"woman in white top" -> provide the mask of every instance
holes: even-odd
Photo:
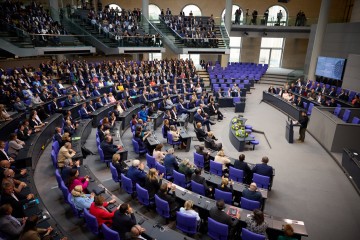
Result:
[[[200,219],[199,213],[192,209],[193,207],[193,201],[189,200],[187,200],[184,205],[184,207],[181,207],[180,210],[181,213],[191,216],[196,217],[198,223],[200,222],[201,218]]]
[[[230,159],[227,157],[225,155],[223,150],[220,150],[215,157],[214,161],[218,163],[221,163],[223,166],[223,168],[221,169],[226,170],[227,168],[227,164],[231,163]]]
[[[163,144],[158,144],[155,148],[153,152],[153,156],[157,162],[162,163],[163,163],[163,160],[165,156],[165,152],[160,151],[162,150]]]

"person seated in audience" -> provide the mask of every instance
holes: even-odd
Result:
[[[66,121],[70,121],[72,125],[73,128],[76,129],[79,123],[79,121],[73,119],[71,111],[66,111],[66,113],[64,117],[65,122]]]
[[[178,119],[177,115],[177,111],[176,106],[173,106],[170,111],[171,117],[172,120],[173,118],[173,121],[177,123]]]
[[[245,161],[245,156],[244,154],[240,154],[238,160],[235,160],[234,165],[233,167],[235,168],[243,171],[244,178],[244,182],[248,184],[249,184],[252,178],[252,174],[251,170],[249,166]]]
[[[251,218],[246,218],[245,223],[246,221],[246,229],[247,229],[254,233],[264,235],[268,240],[266,230],[268,228],[268,224],[267,223],[264,219],[264,215],[262,211],[258,209],[254,209]]]
[[[303,108],[303,102],[301,97],[300,96],[298,97],[297,98],[294,104],[298,107]]]
[[[133,100],[132,102],[130,95],[128,98],[127,96],[126,107],[129,108],[130,108],[134,106]]]
[[[234,220],[233,220],[231,216],[227,214],[224,210],[226,207],[224,200],[220,199],[221,200],[217,200],[216,204],[217,205],[210,209],[209,214],[210,218],[220,223],[224,224],[228,226],[229,235],[229,239],[234,239],[236,232],[241,229],[239,219],[240,221],[240,211],[237,211],[237,213]]]
[[[358,93],[357,96],[356,94],[354,98],[351,102],[351,104],[355,107],[360,107],[360,98]]]
[[[176,201],[176,194],[175,189],[176,191],[176,185],[169,182],[167,183],[162,183],[159,190],[157,194],[159,198],[160,198],[165,201],[169,204],[170,214],[173,218],[174,217],[177,209],[178,209],[178,205]]]
[[[17,139],[17,135],[15,133],[11,133],[9,137],[9,141],[8,145],[9,145],[8,151],[8,155],[15,159],[16,159],[17,156],[20,150],[25,146],[25,142],[24,142],[21,140]]]
[[[134,225],[131,229],[131,231],[128,235],[127,233],[126,239],[133,240],[145,240],[148,238],[144,238],[143,236],[140,235],[142,234],[147,230],[139,225]]]
[[[193,175],[194,171],[194,165],[190,163],[189,159],[187,159],[185,158],[179,165],[178,172],[179,172],[185,175],[187,183],[188,182],[191,180],[191,176]]]
[[[194,121],[199,122],[204,126],[208,127],[207,128],[208,133],[209,132],[211,131],[210,127],[210,123],[212,125],[216,124],[211,122],[210,122],[208,118],[207,117],[203,117],[202,115],[202,111],[201,109],[197,109],[197,111],[194,115]]]
[[[153,152],[153,156],[157,162],[161,163],[162,165],[165,155],[167,153],[162,151],[163,145],[164,144],[159,143],[161,144],[158,144],[155,148]]]
[[[210,154],[209,152],[204,150],[205,149],[204,145],[199,145],[196,149],[196,153],[202,155],[204,158],[204,162],[207,163],[210,161]]]
[[[223,164],[222,165],[222,167],[223,171],[227,171],[228,170],[228,166],[231,162],[229,158],[227,156],[226,157],[224,152],[223,150],[219,150],[217,154],[214,159],[215,162]]]
[[[131,124],[136,126],[138,123],[138,115],[137,114],[133,114],[132,117]]]
[[[11,166],[11,169],[15,172],[15,179],[19,179],[27,175],[27,170],[25,169],[19,169],[12,167],[9,159],[5,159],[0,161],[0,185],[5,175],[4,174],[4,173],[6,169],[10,169]],[[1,150],[0,153],[1,155]]]
[[[140,131],[136,131],[134,136],[134,140],[138,143],[139,147],[139,151],[142,151],[148,149],[147,143],[146,140],[151,134],[151,132],[147,132],[145,133],[141,131],[141,129],[140,127]]]
[[[200,168],[196,168],[193,175],[191,176],[191,180],[199,184],[202,184],[204,186],[206,193],[207,196],[211,196],[212,190],[212,188],[208,186],[206,181],[204,177],[201,176],[202,169]]]
[[[150,199],[153,199],[155,195],[159,190],[162,183],[162,180],[164,175],[163,173],[159,175],[157,170],[155,168],[151,168],[146,176],[145,181],[144,188],[147,189],[149,196]]]
[[[104,155],[104,159],[109,160],[107,159],[112,159],[113,155],[122,147],[121,145],[117,145],[113,144],[113,140],[111,135],[110,134],[106,134],[104,138],[104,141],[101,142],[100,147],[102,150]]]
[[[218,119],[218,121],[219,121],[223,120],[224,116],[223,115],[220,111],[220,110],[216,108],[215,103],[214,101],[210,101],[209,105],[208,105],[210,113],[210,115],[217,115]]]
[[[153,114],[157,113],[156,106],[155,108],[155,103],[152,102],[152,104],[151,102],[148,108],[148,116],[152,116]]]
[[[7,121],[12,120],[11,116],[7,113],[5,106],[2,104],[0,104],[0,121]]]
[[[177,172],[178,171],[179,165],[177,161],[176,160],[175,156],[173,155],[174,153],[174,148],[171,148],[167,150],[167,153],[164,158],[164,165],[166,169],[166,174],[172,176],[173,174],[173,173],[174,168]]]
[[[269,89],[268,87],[268,92],[274,94],[275,94],[276,91],[272,85],[270,85]]]
[[[115,103],[116,101],[116,100],[112,92],[110,92],[108,98],[109,102],[111,103]]]
[[[234,183],[231,179],[229,182],[229,179],[225,177],[222,177],[221,183],[217,186],[217,190],[218,189],[225,192],[229,192],[233,193],[233,185]],[[230,187],[227,186],[230,185]]]
[[[64,167],[66,159],[67,160],[72,161],[72,156],[73,158],[76,154],[76,153],[72,148],[72,146],[70,142],[66,142],[60,149],[58,153],[57,160],[57,164],[58,168],[62,169]]]
[[[45,123],[41,123],[37,118],[36,120],[36,116],[37,116],[35,111],[33,111],[30,116],[29,121],[29,125],[32,130],[33,128],[35,132],[38,132],[42,130],[42,129],[45,125]]]
[[[163,123],[165,135],[166,135],[167,132],[170,131],[170,123],[169,119],[164,119]]]
[[[74,100],[72,97],[72,95],[68,95],[66,99],[65,98],[64,107],[67,107],[76,105],[75,101]]]
[[[139,118],[143,120],[145,122],[149,121],[148,120],[148,116],[145,105],[143,105],[142,104],[141,109],[139,112]]]
[[[164,115],[163,118],[169,120],[169,121],[171,125],[175,125],[177,124],[176,119],[174,119],[172,114],[171,114],[170,110],[166,110]]]
[[[47,239],[51,239],[50,235],[53,230],[51,226],[45,229],[46,228],[38,228],[37,226],[39,219],[37,215],[32,215],[25,220],[25,225],[24,223],[23,229],[20,235],[19,240],[34,240]],[[67,240],[67,238],[63,238],[60,240]]]
[[[172,135],[173,141],[180,141],[182,142],[181,146],[182,148],[186,148],[186,140],[185,140],[181,138],[179,130],[178,131],[174,125],[171,125],[170,128],[170,134]]]
[[[31,200],[34,199],[34,194],[30,193],[31,194],[24,195],[20,193],[16,193],[14,189],[14,184],[10,182],[3,182],[2,185],[1,204],[10,204],[13,209],[13,211],[12,216],[16,218],[21,218],[25,217],[23,206],[25,204]]]
[[[76,104],[80,103],[82,100],[80,97],[79,93],[77,92],[75,92],[74,95],[73,99]]]
[[[97,99],[96,97],[95,104],[94,105],[95,109],[99,109],[103,107],[104,105],[102,102],[100,97],[98,97]]]
[[[71,200],[74,204],[75,208],[80,211],[82,211],[85,209],[89,209],[91,205],[94,201],[95,194],[93,193],[89,194],[85,194],[81,185],[78,185],[74,187],[74,188],[71,192]]]
[[[72,142],[72,138],[71,138],[69,133],[67,132],[65,132],[62,136],[62,142],[60,143],[65,144],[67,142],[71,143]]]
[[[9,168],[8,168],[4,170],[3,175],[2,183],[8,182],[14,185],[14,191],[17,193],[19,193],[28,185],[24,182],[20,181],[16,179],[15,178],[15,173],[13,169]]]
[[[298,239],[294,237],[294,231],[293,227],[289,224],[285,224],[283,227],[283,229],[284,235],[282,235],[278,236],[277,240],[294,240]]]
[[[121,155],[117,153],[115,153],[112,158],[112,163],[115,168],[117,171],[119,177],[121,176],[121,172],[122,173],[126,174],[127,170],[120,161],[121,159]]]
[[[88,111],[87,108],[87,104],[85,103],[83,103],[81,108],[80,109],[80,117],[83,119],[88,119],[92,118],[91,115],[88,115],[92,112],[90,111]]]
[[[311,91],[307,96],[309,100],[315,100],[317,95],[315,91],[315,89],[311,89]]]
[[[74,135],[76,131],[76,127],[74,126],[70,120],[67,120],[65,123],[63,130],[64,130],[64,134],[66,132],[70,134],[70,136]]]
[[[22,220],[13,217],[12,215],[13,209],[11,205],[9,204],[4,204],[0,206],[0,235],[7,238],[3,238],[6,239],[18,239],[24,227],[25,222],[26,218],[20,219]]]
[[[70,170],[69,176],[67,184],[70,193],[75,187],[76,186],[81,185],[84,191],[87,191],[87,187],[89,183],[89,176],[79,177],[79,169],[75,168],[74,168]]]
[[[134,212],[130,205],[128,203],[124,203],[119,206],[119,207],[117,211],[115,211],[112,221],[112,230],[116,231],[119,235],[121,240],[122,239],[126,239],[125,236],[130,232],[132,227],[136,225],[136,218],[134,214]]]
[[[132,161],[132,165],[128,170],[126,176],[131,179],[134,185],[134,187],[137,182],[140,186],[144,186],[146,177],[146,172],[145,174],[144,169],[145,167],[143,163],[142,163],[138,160],[134,160]]]
[[[222,143],[216,143],[215,140],[217,140],[214,136],[212,132],[211,131],[207,133],[207,138],[206,136],[205,141],[207,141],[210,145],[210,149],[217,151],[220,151],[222,148]]]
[[[104,197],[100,195],[98,195],[94,197],[94,201],[91,205],[89,211],[89,213],[95,217],[98,223],[98,225],[100,228],[103,223],[109,227],[113,226],[112,225],[112,220],[114,216],[115,212],[116,211],[110,212],[105,208],[110,204],[111,204],[115,202],[115,199],[112,199],[106,203]]]
[[[21,101],[20,97],[17,97],[13,106],[16,111],[21,112],[25,112],[27,109],[28,108],[23,101]]]
[[[110,121],[108,117],[104,117],[102,120],[102,125],[103,125],[105,130],[112,130],[114,127],[116,119],[115,118]]]
[[[95,86],[93,91],[92,94],[92,95],[96,97],[101,96],[100,92],[98,91],[98,87]]]
[[[186,202],[185,200],[184,207],[181,207],[179,211],[184,214],[189,216],[196,217],[197,223],[199,224],[201,220],[201,219],[198,212],[197,212],[193,209],[193,205],[194,205],[193,201],[189,200],[187,200]]]
[[[93,100],[90,100],[87,105],[87,108],[88,112],[92,112],[96,111],[96,110],[92,101]]]
[[[256,183],[252,182],[249,187],[249,188],[244,189],[242,193],[242,197],[243,197],[250,200],[257,201],[261,203],[262,203],[262,194],[257,190],[257,186]]]
[[[109,130],[105,130],[103,125],[101,123],[98,127],[98,131],[97,132],[99,137],[100,143],[104,141],[105,137],[105,135],[110,134]]]
[[[102,102],[104,106],[105,106],[110,103],[110,102],[106,93],[103,94]]]
[[[76,169],[76,170],[80,171],[80,160],[73,161],[70,159],[66,159],[64,163],[64,166],[61,171],[61,177],[63,180],[63,181],[65,184],[68,183],[70,175],[72,169]]]
[[[336,91],[334,87],[333,86],[328,94],[328,95],[332,97],[336,97]]]
[[[32,132],[30,128],[30,130],[25,132],[25,126],[24,124],[20,124],[17,132],[17,138],[22,141],[27,141],[29,138]]]
[[[273,169],[272,167],[268,165],[269,160],[268,157],[264,156],[262,159],[262,163],[260,164],[256,164],[252,171],[253,171],[253,173],[259,174],[264,176],[268,176],[268,177],[272,178],[273,173]]]

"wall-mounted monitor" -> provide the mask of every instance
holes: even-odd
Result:
[[[315,75],[337,80],[342,80],[344,73],[345,66],[346,62],[346,59],[340,58],[325,57],[319,56],[318,58]]]

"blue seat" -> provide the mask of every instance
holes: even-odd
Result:
[[[242,240],[264,240],[267,238],[263,235],[254,233],[247,229],[246,228],[242,228]]]
[[[336,107],[334,111],[334,115],[338,117],[339,117],[339,115],[341,111],[341,107]]]
[[[121,174],[121,188],[127,192],[129,194],[133,195],[134,193],[134,189],[133,184],[131,179],[127,177],[123,174]]]
[[[117,170],[113,165],[114,164],[110,163],[110,169],[112,176],[112,180],[113,178],[114,182],[120,182],[120,181]]]
[[[108,168],[109,164],[112,160],[113,159],[105,159],[103,151],[99,145],[98,148],[98,152],[100,156],[100,161],[106,163],[106,164]]]
[[[243,197],[241,197],[241,203],[240,201],[241,207],[241,208],[246,209],[252,211],[255,209],[260,209],[261,205],[262,204],[258,201],[250,200]]]
[[[156,162],[155,158],[150,155],[147,153],[146,152],[146,157],[147,165],[149,169],[154,168],[155,168],[155,164]]]
[[[214,161],[210,160],[210,173],[220,176],[222,176],[222,164],[220,163],[218,163]]]
[[[107,240],[120,240],[120,237],[117,231],[115,231],[110,228],[105,224],[102,224],[101,228],[102,230],[103,236],[104,234],[104,239]]]
[[[166,219],[170,218],[170,210],[168,202],[163,200],[156,194],[155,195],[155,200],[156,210],[158,214]]]
[[[139,154],[139,157],[142,153],[143,154],[147,152],[147,149],[140,149],[138,142],[136,140],[132,139],[133,148],[135,153]]]
[[[303,107],[306,111],[307,108],[307,104],[308,106],[307,102],[303,102]]]
[[[176,228],[187,234],[189,234],[193,235],[197,233],[197,220],[195,216],[190,216],[186,214],[180,213],[182,212],[177,212],[176,215]]]
[[[57,169],[56,168],[55,173],[56,178],[58,185],[59,190],[61,188],[61,184],[63,181],[62,176],[61,178],[60,171]]]
[[[86,226],[93,234],[97,235],[99,234],[99,230],[98,223],[96,217],[89,213],[90,212],[86,209],[84,209],[84,216],[86,224]]]
[[[225,203],[232,205],[232,194],[231,192],[227,192],[219,190],[220,189],[215,189],[215,193],[214,197],[216,201],[217,200],[223,199]]]
[[[255,146],[258,145],[259,145],[259,141],[257,140],[252,140],[251,142],[250,140],[250,144],[253,146],[253,150],[255,150]]]
[[[153,204],[155,202],[151,201],[151,200],[148,193],[148,190],[147,190],[143,188],[137,183],[136,184],[136,189],[138,201],[143,205],[145,206],[149,206]]]
[[[211,239],[216,240],[228,240],[228,225],[220,223],[209,217],[208,218],[208,235]]]
[[[192,180],[191,181],[191,190],[194,192],[203,196],[205,196],[206,192],[205,186],[202,184],[200,184]]]
[[[351,114],[351,110],[347,109],[344,111],[344,113],[342,119],[344,122],[348,122],[349,119]]]
[[[180,187],[187,188],[190,186],[190,182],[186,182],[186,178],[184,174],[180,173],[175,170],[173,170],[173,176],[174,180],[173,183],[180,186]]]
[[[54,168],[57,168],[57,156],[54,150],[51,150],[51,157]]]
[[[229,169],[229,177],[230,179],[235,181],[238,182],[242,183],[244,178],[244,174],[243,170],[237,169],[233,167],[230,166]]]
[[[64,199],[65,202],[68,203],[68,199],[69,191],[67,187],[65,185],[63,181],[60,183],[60,189],[62,192]]]
[[[55,153],[57,156],[60,148],[60,147],[58,142],[56,141],[55,140],[52,144],[52,151],[53,149]]]
[[[166,170],[165,166],[164,166],[161,164],[157,162],[155,164],[156,171],[157,169],[159,172],[159,174],[164,174],[164,178],[169,180],[173,178],[172,176],[167,174],[166,171]]]
[[[174,147],[176,145],[180,145],[181,143],[181,141],[174,141],[173,138],[172,134],[169,132],[167,134],[168,143]]]
[[[312,112],[312,110],[314,106],[314,104],[312,103],[310,103],[309,106],[307,113],[307,115],[309,115],[310,116]]]
[[[359,124],[360,123],[360,119],[358,117],[354,117],[351,122],[353,124]]]
[[[204,169],[205,165],[204,156],[195,152],[194,153],[194,163],[198,169],[199,168]]]
[[[269,189],[270,183],[270,177],[261,175],[259,174],[254,173],[253,176],[253,182],[255,182],[256,183],[258,187],[262,188]]]
[[[83,211],[79,211],[75,206],[72,200],[72,196],[70,192],[68,195],[68,198],[67,199],[70,206],[72,210],[74,215],[78,217],[82,217],[83,215]]]
[[[6,140],[4,149],[6,153],[8,153],[9,147],[9,141],[7,141]]]

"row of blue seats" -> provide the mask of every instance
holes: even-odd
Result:
[[[345,123],[348,123],[350,119],[351,114],[351,110],[347,109],[346,108],[341,118]],[[333,113],[336,116],[340,118],[341,107],[336,107]],[[351,123],[354,124],[360,124],[360,120],[359,117],[353,117]]]

